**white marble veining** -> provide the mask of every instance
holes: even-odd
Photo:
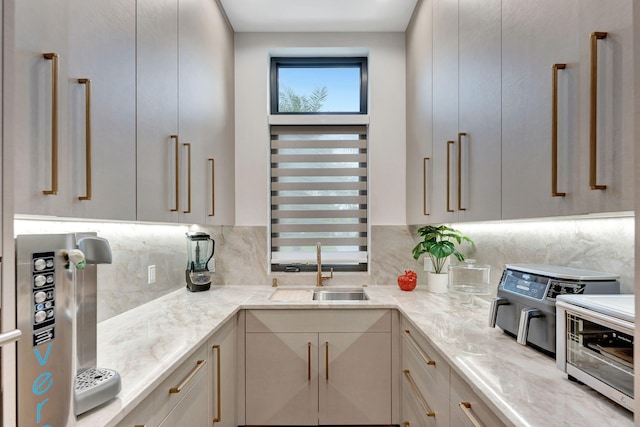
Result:
[[[175,291],[184,288],[184,270],[186,266],[186,246],[184,234],[190,229],[208,232],[216,242],[214,285],[269,285],[274,277],[284,286],[306,286],[315,284],[315,273],[268,273],[268,228],[263,226],[248,227],[161,225],[134,223],[22,219],[15,221],[15,234],[56,233],[75,231],[94,231],[112,243],[114,264],[98,266],[98,320],[103,321]],[[610,272],[620,274],[623,293],[633,293],[634,284],[634,217],[616,218],[570,219],[534,221],[453,224],[476,242],[474,246],[463,245],[460,250],[480,263],[492,265],[491,282],[497,285],[505,263],[525,262],[530,263],[549,263]],[[392,226],[372,225],[371,230],[370,269],[368,273],[339,274],[329,283],[333,286],[353,286],[366,285],[395,286],[397,276],[407,269],[414,269],[418,274],[418,287],[424,287],[427,278],[421,261],[415,261],[410,254],[417,241],[416,226]],[[157,284],[147,284],[147,269],[148,265],[157,265]]]
[[[215,286],[210,292],[190,293],[182,289],[102,322],[98,329],[98,365],[117,369],[122,377],[123,390],[115,400],[80,417],[77,424],[81,427],[98,425],[113,426],[141,401],[183,361],[213,334],[228,319],[242,308],[331,308],[342,307],[366,309],[376,307],[397,308],[422,332],[455,370],[471,384],[476,393],[508,424],[520,426],[633,426],[633,415],[588,388],[569,381],[555,366],[554,360],[531,349],[520,345],[500,332],[487,326],[488,308],[486,304],[471,310],[463,308],[455,296],[430,294],[421,289],[406,293],[393,286],[372,286],[365,288],[371,300],[357,303],[279,302],[268,301],[274,289],[267,286],[236,285]]]

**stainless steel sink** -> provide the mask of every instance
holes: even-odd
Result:
[[[320,301],[365,301],[370,300],[369,296],[365,293],[363,289],[316,289],[314,291],[313,300]]]

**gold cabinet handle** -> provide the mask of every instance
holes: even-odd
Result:
[[[51,60],[52,70],[52,86],[51,109],[51,190],[43,190],[44,195],[58,195],[58,84],[59,62],[59,55],[56,53],[44,53],[42,57],[46,60]]]
[[[447,184],[446,193],[446,207],[447,212],[453,212],[455,211],[450,208],[450,150],[451,146],[456,143],[453,141],[448,141],[447,144],[447,172],[446,177],[447,175],[446,186]]]
[[[406,421],[402,423],[403,427],[410,427],[410,422]]]
[[[190,373],[178,386],[170,388],[169,393],[174,394],[180,393],[185,387],[193,378],[206,364],[206,360],[198,360],[195,366]]]
[[[598,86],[597,77],[598,66],[597,61],[597,40],[607,38],[607,32],[593,32],[590,36],[591,41],[590,58],[591,62],[590,67],[590,153],[589,176],[589,188],[592,190],[606,190],[607,185],[597,185],[597,90]]]
[[[217,363],[216,368],[217,382],[216,386],[217,394],[217,416],[211,421],[214,423],[221,421],[221,349],[220,345],[213,345],[211,349],[217,351]]]
[[[428,406],[419,390],[410,374],[410,370],[404,370],[403,372],[406,379],[411,387],[414,394],[422,407],[424,414],[429,417],[434,417],[436,416],[435,412],[431,411]]]
[[[187,148],[187,209],[183,213],[191,213],[191,143],[183,143],[183,146]]]
[[[472,412],[471,402],[459,402],[459,406],[462,410],[465,415],[474,427],[484,427],[482,423],[476,418]]]
[[[552,67],[552,137],[551,141],[552,145],[551,177],[552,183],[552,197],[563,197],[567,194],[563,192],[558,192],[558,70],[566,69],[566,64],[554,64]]]
[[[431,159],[428,157],[424,157],[423,160],[423,214],[424,216],[428,216],[430,215],[427,208],[427,162]]]
[[[307,371],[308,375],[308,381],[311,381],[311,351],[312,343],[310,342],[308,342],[307,349],[308,367]]]
[[[462,207],[462,173],[461,175],[462,167],[462,138],[467,136],[467,133],[461,131],[458,135],[458,145],[457,168],[457,186],[458,210],[463,211],[467,209]]]
[[[214,159],[209,157],[208,161],[211,165],[211,211],[208,216],[215,216],[215,166]]]
[[[179,209],[179,135],[171,135],[170,138],[174,140],[175,162],[175,209],[171,209],[171,212],[177,212]]]
[[[404,336],[406,337],[407,341],[408,342],[409,342],[422,358],[426,365],[431,366],[435,366],[436,362],[428,357],[424,352],[415,339],[412,335],[411,335],[409,330],[404,330]]]
[[[92,142],[91,137],[92,133],[91,116],[91,80],[87,78],[79,78],[77,83],[85,85],[85,161],[86,175],[85,179],[86,185],[86,195],[77,197],[80,200],[85,200],[90,201],[92,198]]]
[[[133,427],[147,427],[146,423],[145,425],[136,425]]]
[[[325,343],[326,352],[325,357],[325,367],[326,381],[330,380],[329,379],[329,345],[328,341],[326,342]]]

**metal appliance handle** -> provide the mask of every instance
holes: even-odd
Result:
[[[497,317],[498,311],[498,307],[501,305],[508,305],[510,301],[506,298],[502,297],[494,297],[491,302],[489,320],[489,327],[494,328],[496,324]]]
[[[0,334],[0,347],[14,342],[18,340],[22,335],[22,334],[21,330],[17,329],[10,331]]]
[[[543,316],[542,312],[538,309],[529,307],[521,310],[521,313],[517,337],[517,341],[519,344],[526,345],[528,336],[529,324],[531,319],[537,317],[541,317]]]

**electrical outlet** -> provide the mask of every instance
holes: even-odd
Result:
[[[216,261],[215,257],[212,257],[209,262],[208,267],[211,272],[215,273],[216,269]]]
[[[152,284],[156,283],[156,267],[155,265],[151,265],[149,266],[148,267],[148,284]]]
[[[428,257],[424,257],[423,260],[423,271],[427,272],[431,272],[432,270],[432,265],[429,258]]]

